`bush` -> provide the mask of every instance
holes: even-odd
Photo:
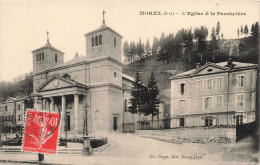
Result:
[[[92,139],[90,140],[90,144],[92,148],[97,148],[108,143],[108,142],[107,138],[102,138],[100,139]]]
[[[15,137],[15,138],[5,141],[2,143],[3,145],[14,146],[21,146],[22,144],[22,138],[20,137]]]
[[[108,142],[107,138],[102,138],[98,139],[90,139],[90,144],[92,148],[97,148],[108,143]],[[83,143],[82,139],[81,138],[67,139],[68,140],[61,138],[60,137],[59,144],[61,146],[65,146],[66,142],[72,142],[79,143]]]

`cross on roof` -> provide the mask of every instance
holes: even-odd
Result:
[[[102,15],[103,13],[103,23],[105,26],[105,13],[106,13],[103,9]]]
[[[47,42],[49,42],[49,32],[48,31],[46,32],[47,36]]]

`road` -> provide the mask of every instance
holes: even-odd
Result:
[[[134,134],[121,134],[110,134],[108,138],[111,146],[107,149],[98,153],[94,153],[93,155],[85,157],[80,155],[75,156],[69,155],[45,155],[45,163],[54,164],[92,164],[96,165],[111,164],[124,164],[128,165],[143,164],[153,164],[157,165],[168,164],[193,164],[191,165],[200,164],[253,164],[255,163],[243,162],[222,161],[220,156],[226,153],[224,152],[218,144],[210,145],[191,143],[176,144],[152,139],[145,138]],[[19,161],[24,161],[24,164],[31,164],[30,162],[36,163],[37,155],[31,154],[22,153],[20,154],[8,154],[0,155],[0,159],[11,160],[17,161],[20,165]],[[17,162],[11,162],[8,164],[13,164]],[[212,157],[215,158],[212,161]]]
[[[140,158],[146,158],[155,157],[155,159],[163,159],[164,156],[165,160],[167,156],[177,156],[180,158],[183,156],[192,156],[196,155],[202,157],[200,158],[205,158],[208,156],[207,151],[201,148],[200,148],[195,144],[177,144],[150,139],[138,136],[134,134],[124,134],[126,135],[118,134],[112,134],[109,139],[111,139],[111,147],[105,151],[100,154],[100,156],[104,155],[105,156],[112,156],[117,155],[117,157]]]

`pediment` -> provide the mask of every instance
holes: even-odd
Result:
[[[76,87],[80,86],[83,87],[87,87],[73,80],[71,80],[67,78],[56,76],[46,81],[41,85],[39,87],[37,90],[38,92],[50,90],[54,90],[64,88]]]
[[[15,102],[13,101],[15,100],[10,97],[7,98],[3,101],[6,103],[11,102]]]
[[[226,69],[225,67],[217,66],[219,65],[210,64],[208,65],[206,65],[200,68],[192,74],[195,75],[200,75],[209,74],[221,72],[225,71]]]

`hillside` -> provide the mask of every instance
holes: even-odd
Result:
[[[191,69],[190,65],[186,62],[182,61],[178,62],[170,63],[163,64],[163,62],[158,62],[156,58],[149,60],[145,60],[144,62],[140,63],[137,62],[123,66],[123,73],[124,73],[133,77],[135,77],[136,72],[140,72],[141,79],[144,84],[148,84],[148,81],[152,72],[153,72],[157,80],[160,91],[160,95],[163,97],[169,97],[170,81],[169,77],[188,70]]]

